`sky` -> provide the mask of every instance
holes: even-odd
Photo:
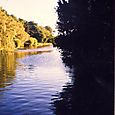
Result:
[[[46,25],[53,27],[51,28],[55,29],[56,22],[58,18],[57,19],[57,15],[56,12],[54,8],[57,6],[57,1],[59,0],[0,0],[0,6],[1,6],[9,13],[7,14],[12,14],[18,18],[21,18],[28,21],[33,21],[37,23],[39,24],[37,25],[48,26]]]

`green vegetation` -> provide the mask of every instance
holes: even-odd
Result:
[[[28,22],[24,20],[19,18],[18,20],[15,16],[11,15],[8,15],[6,11],[0,7],[0,51],[14,51],[15,49],[29,47],[27,48],[35,47],[35,48],[39,47],[39,45],[40,43],[40,46],[44,46],[49,43],[49,45],[54,42],[54,38],[56,38],[53,36],[51,27],[47,26],[45,27],[39,26],[35,23],[31,21],[29,22]]]
[[[53,43],[55,38],[53,35],[53,31],[51,27],[49,26],[45,26],[45,27],[37,25],[35,22],[31,21],[30,22],[24,21],[26,22],[22,21],[23,24],[24,22],[25,31],[32,37],[36,38],[38,42],[46,43],[47,42]]]

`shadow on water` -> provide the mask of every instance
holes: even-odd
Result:
[[[73,83],[71,84],[66,85],[63,89],[63,91],[59,94],[59,98],[55,100],[53,104],[55,107],[54,113],[57,115],[113,115],[113,81],[111,78],[112,74],[113,75],[111,66],[110,67],[108,66],[112,64],[109,64],[102,60],[96,60],[94,57],[94,61],[91,57],[89,61],[87,57],[85,62],[85,58],[84,56],[82,60],[82,55],[80,60],[80,56],[72,54],[74,52],[69,52],[65,50],[62,54],[63,54],[63,62],[68,66],[73,69],[71,76],[73,80]],[[107,69],[109,68],[110,70]]]
[[[53,107],[51,108],[55,112],[50,115],[56,114],[54,115],[112,115],[113,111],[113,95],[112,91],[113,91],[112,85],[113,87],[111,76],[111,67],[109,71],[108,69],[110,64],[104,62],[106,61],[101,60],[89,59],[86,57],[82,57],[76,53],[76,55],[71,52],[64,50],[62,53],[62,59],[65,64],[69,69],[67,70],[69,74],[68,74],[71,79],[72,82],[68,82],[63,88],[63,91],[62,91],[55,96],[52,96],[50,101],[51,102]],[[31,94],[29,99],[33,99],[33,104],[31,109],[36,109],[35,113],[39,113],[40,112],[44,114],[45,115],[44,110],[43,111],[42,106],[46,106],[43,104],[48,100],[43,101],[45,102],[41,105],[37,104],[44,98],[42,96],[46,96],[46,100],[47,96],[49,96],[44,94],[48,92],[46,91],[48,82],[44,82],[46,83],[46,89],[44,86],[45,84],[42,85],[43,80],[49,80],[49,85],[51,80],[53,80],[53,82],[51,82],[51,92],[49,92],[51,95],[55,93],[51,93],[54,87],[56,88],[56,85],[60,85],[61,81],[56,84],[54,81],[58,81],[58,77],[57,79],[53,79],[49,73],[49,78],[46,74],[46,78],[42,77],[38,78],[42,80],[38,82],[36,78],[36,73],[34,77],[35,78],[27,77],[32,79],[29,79],[30,85],[26,85],[20,89],[21,87],[18,86],[18,83],[16,88],[12,89],[11,95],[9,94],[12,98],[9,98],[6,94],[6,96],[7,100],[11,101],[11,99],[16,103],[11,102],[13,109],[13,110],[8,112],[16,114],[15,112],[16,110],[20,110],[23,114],[24,113],[23,108],[27,112],[29,108],[27,107],[29,106],[22,107],[21,105],[26,104],[26,102],[24,102],[20,99],[15,99],[18,98],[14,96],[14,99],[12,96],[12,92],[15,94],[15,92],[18,92],[16,96],[20,96],[21,93],[24,93],[25,98],[21,99],[26,99],[29,92]],[[16,67],[18,66],[17,59],[18,58],[22,58],[28,55],[38,54],[37,52],[27,53],[19,52],[21,53],[8,53],[0,54],[0,91],[5,90],[6,90],[5,87],[12,85],[16,75]],[[25,63],[26,67],[29,67],[29,71],[28,68],[27,68],[26,72],[32,75],[31,71],[30,66],[27,64],[25,59]],[[44,71],[40,73],[39,68],[38,69],[38,70],[33,72],[37,72],[37,74],[44,76]],[[45,89],[40,93],[45,95],[43,95],[42,94],[40,99],[39,95],[40,96],[39,88],[41,88]],[[62,76],[62,74],[56,71],[57,72],[54,71],[55,78],[56,76],[56,72],[59,76]],[[25,82],[21,80],[26,77],[21,74],[22,77],[20,81],[22,82],[22,86]],[[19,108],[20,109],[16,109],[15,106],[17,107],[18,106],[18,102],[22,101]],[[45,64],[41,62],[41,69],[46,69],[42,67],[46,66]],[[48,62],[49,61],[45,58],[47,55],[44,57],[39,58],[39,62],[41,58],[42,58]],[[9,109],[9,105],[8,108],[6,106],[6,109],[3,108],[3,113],[4,111]],[[54,68],[55,63],[51,63],[53,64],[52,69]],[[19,68],[19,74],[17,75],[20,75],[20,65]],[[2,109],[3,105],[1,104],[1,111]],[[36,57],[35,62],[38,58],[39,57]],[[50,58],[51,59],[51,57],[55,54],[52,54]],[[19,91],[22,90],[24,90],[24,92]],[[31,64],[32,63],[34,62],[31,60]],[[46,111],[46,115],[49,113],[47,112]],[[35,63],[32,65],[37,65]],[[61,78],[59,80],[63,81]],[[37,64],[40,66],[40,63]],[[26,90],[28,91],[26,93],[25,90]],[[7,105],[7,101],[6,100],[6,105]],[[49,67],[48,64],[47,67],[45,68]],[[53,71],[51,71],[51,75],[52,73]],[[27,78],[25,81],[27,82]],[[34,55],[33,60],[35,57]],[[32,58],[31,56],[30,59],[32,59]],[[2,103],[2,99],[1,99],[2,104],[3,102]],[[87,61],[84,60],[86,59]],[[47,75],[47,70],[46,73]],[[35,81],[33,80],[36,79]],[[33,88],[31,87],[34,86]],[[47,92],[42,92],[45,91]],[[41,82],[41,86],[40,85]]]

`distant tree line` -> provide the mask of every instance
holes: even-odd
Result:
[[[46,27],[40,26],[36,23],[32,21],[28,22],[26,21],[24,24],[25,30],[30,36],[35,38],[39,41],[37,42],[44,42],[42,43],[47,42],[54,42],[55,36],[53,35],[53,31],[51,27],[49,26],[44,26]]]
[[[53,34],[53,31],[51,27],[49,26],[44,26],[46,27],[40,26],[36,23],[32,21],[28,22],[24,20],[19,18],[19,19],[13,15],[9,15],[5,10],[0,7],[0,51],[4,50],[9,51],[13,51],[14,49],[28,47],[26,46],[31,47],[37,47],[43,45],[44,42],[45,43],[54,43],[55,37]],[[41,43],[42,43],[42,44],[38,44]]]

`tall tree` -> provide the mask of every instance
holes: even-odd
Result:
[[[92,47],[97,47],[98,45],[98,48],[104,46],[106,41],[106,45],[112,41],[113,33],[112,35],[113,29],[112,25],[113,23],[113,9],[112,0],[69,0],[68,2],[65,0],[59,0],[56,10],[58,14],[58,18],[57,27],[60,34],[67,35],[74,33],[79,36],[81,44],[87,47],[91,46]],[[78,38],[74,38],[74,40],[76,39]]]

